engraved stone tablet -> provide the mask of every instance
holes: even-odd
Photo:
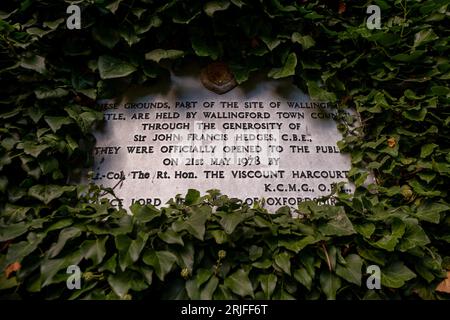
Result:
[[[96,162],[94,180],[99,184],[113,188],[125,209],[135,202],[162,205],[177,194],[185,194],[190,187],[203,193],[211,189],[219,189],[223,194],[241,199],[251,205],[255,200],[264,198],[266,207],[272,210],[286,205],[296,207],[301,202],[330,194],[332,183],[345,181],[350,167],[350,158],[340,153],[336,143],[342,138],[333,119],[335,112],[327,102],[313,102],[288,80],[260,80],[247,83],[219,96],[205,88],[197,76],[172,76],[171,82],[148,88],[135,88],[116,101],[102,101],[106,123],[102,131],[96,132],[97,143],[94,152]]]

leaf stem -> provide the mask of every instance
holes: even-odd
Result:
[[[330,272],[332,271],[332,267],[330,258],[327,251],[326,246],[324,242],[322,242],[322,248],[325,254],[328,266]]]

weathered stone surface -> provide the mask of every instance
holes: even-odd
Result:
[[[239,198],[251,204],[257,199],[265,198],[267,208],[274,209],[286,205],[295,207],[302,201],[329,194],[333,182],[346,181],[347,172],[350,168],[350,157],[340,154],[336,143],[341,137],[333,120],[336,111],[326,102],[313,102],[288,80],[255,80],[222,95],[218,95],[206,89],[196,76],[172,76],[172,83],[149,88],[136,88],[120,99],[103,102],[106,126],[97,134],[95,177],[97,183],[113,188],[125,207],[136,201],[161,205],[177,194],[185,194],[190,187],[205,192],[210,189],[217,189],[230,196]]]

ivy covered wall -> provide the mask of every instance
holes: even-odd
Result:
[[[98,299],[188,298],[195,299],[269,298],[278,299],[448,299],[448,287],[435,291],[450,269],[450,222],[449,211],[450,161],[449,16],[447,0],[343,1],[220,0],[216,1],[88,0],[71,1],[11,0],[0,4],[0,294],[1,298]],[[321,206],[306,202],[296,208],[285,207],[270,215],[259,205],[249,207],[214,190],[204,196],[193,190],[177,196],[164,208],[134,205],[130,215],[101,199],[109,192],[94,185],[70,185],[69,178],[92,164],[93,125],[103,120],[95,99],[112,97],[132,83],[150,86],[168,75],[167,62],[176,68],[194,60],[204,64],[217,60],[227,62],[239,84],[247,81],[254,71],[265,71],[270,78],[293,77],[293,81],[313,98],[337,102],[340,108],[355,108],[363,122],[356,130],[351,128],[354,118],[341,117],[339,127],[345,137],[338,146],[352,157],[351,179],[358,187],[352,197],[336,190],[337,206]],[[369,290],[366,285],[366,269],[373,264],[381,269],[381,290]],[[83,272],[80,290],[69,290],[66,284],[69,265],[78,265]],[[376,4],[381,8],[381,29],[367,29],[367,5]],[[67,29],[67,7],[73,3],[81,9],[81,29]],[[374,172],[377,184],[363,186],[369,170]],[[299,219],[290,218],[292,210],[301,215]]]

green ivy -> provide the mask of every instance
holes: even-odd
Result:
[[[450,207],[448,191],[450,184],[450,118],[448,0],[374,0],[382,9],[382,29],[368,30],[365,25],[367,3],[339,5],[340,1],[222,0],[218,1],[86,0],[74,1],[10,0],[0,6],[0,297],[6,298],[81,299],[142,299],[146,298],[195,299],[446,299],[449,295],[435,290],[450,268]],[[151,85],[168,76],[168,65],[175,70],[195,60],[205,65],[215,59],[227,62],[239,83],[247,81],[254,71],[265,71],[270,78],[292,77],[296,85],[315,99],[337,102],[340,109],[355,108],[363,122],[354,128],[354,118],[343,115],[337,120],[344,137],[338,146],[352,157],[350,177],[357,187],[352,197],[335,189],[336,207],[304,202],[297,208],[284,207],[270,215],[259,202],[251,208],[214,190],[203,196],[193,189],[183,197],[177,195],[163,208],[135,205],[130,208],[132,214],[114,207],[104,197],[112,191],[92,185],[68,184],[92,164],[93,127],[103,119],[95,100],[114,96],[131,84]],[[73,2],[82,8],[82,30],[66,29],[66,7]],[[67,267],[75,263],[83,270],[82,289],[73,291],[66,289]],[[381,290],[368,290],[365,284],[367,266],[375,264],[381,266]],[[364,185],[368,172],[373,172],[377,184]]]

